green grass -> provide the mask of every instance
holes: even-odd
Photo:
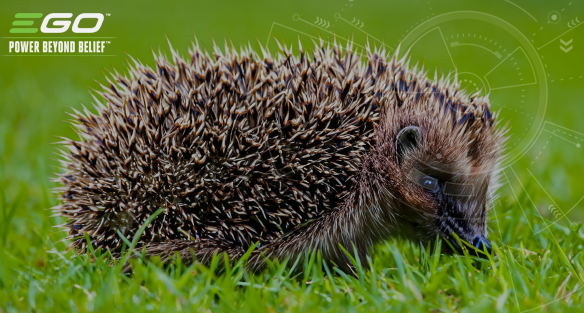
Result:
[[[65,233],[54,226],[66,222],[60,217],[51,217],[50,208],[58,204],[51,180],[59,169],[55,157],[57,136],[76,138],[67,122],[70,106],[80,110],[82,102],[91,108],[88,88],[97,88],[94,78],[104,82],[100,71],[114,67],[124,72],[125,51],[151,67],[154,63],[149,47],[167,49],[165,33],[178,51],[186,52],[195,31],[201,44],[212,46],[210,34],[220,43],[229,36],[235,42],[265,42],[270,33],[288,43],[301,39],[305,48],[313,47],[308,36],[330,35],[323,30],[293,18],[294,13],[311,23],[320,18],[329,21],[337,34],[354,37],[363,46],[367,33],[394,46],[424,20],[448,12],[466,10],[486,12],[509,22],[533,42],[546,69],[548,97],[545,121],[584,133],[581,121],[584,111],[582,89],[584,66],[578,44],[584,25],[561,37],[566,41],[574,37],[574,51],[562,52],[557,41],[542,46],[569,29],[565,24],[583,12],[584,3],[575,1],[570,5],[554,2],[512,1],[532,14],[536,21],[506,1],[403,1],[399,2],[333,1],[236,1],[221,5],[211,1],[172,1],[162,5],[160,1],[144,0],[138,9],[135,3],[111,0],[88,3],[79,1],[0,1],[1,55],[5,54],[15,13],[92,12],[108,13],[99,35],[113,38],[106,52],[117,57],[0,57],[0,312],[143,312],[195,311],[200,312],[381,312],[464,312],[584,311],[584,233],[579,224],[584,218],[584,213],[578,201],[584,195],[582,148],[543,131],[529,151],[506,170],[501,199],[489,213],[489,237],[496,253],[491,260],[477,260],[470,257],[441,255],[412,242],[393,239],[375,246],[370,260],[361,260],[357,277],[321,266],[317,254],[303,272],[291,271],[295,259],[285,264],[272,264],[261,273],[247,273],[242,263],[217,273],[224,260],[218,257],[212,267],[175,265],[169,268],[132,259],[135,272],[131,277],[121,273],[121,265],[109,266],[106,255],[78,255],[66,250]],[[452,43],[480,43],[504,55],[517,48],[515,40],[498,26],[465,19],[440,26],[444,38],[427,36],[426,48],[412,52],[412,64],[421,59],[430,67],[448,70],[454,60],[461,71],[485,75],[501,61],[485,50]],[[536,106],[537,88],[533,87],[499,89],[491,92],[491,103],[513,126],[511,134],[521,138],[521,130],[528,126],[535,110],[521,110]],[[495,86],[503,86],[514,77],[515,69],[503,64],[488,76]],[[366,26],[359,28],[335,19],[336,12],[348,20],[359,19]],[[561,24],[546,23],[550,11],[562,12]],[[528,79],[532,69],[517,55],[522,74]],[[498,42],[502,48],[474,38],[469,33]],[[575,143],[577,133],[558,134]],[[548,124],[547,129],[552,132],[564,129]],[[450,43],[452,55],[447,54],[443,44]],[[269,41],[270,49],[276,52],[275,41]]]
[[[44,207],[52,201],[48,196],[35,203],[25,190],[13,199],[2,198],[2,241],[0,263],[0,307],[6,312],[33,311],[37,312],[58,311],[90,312],[109,311],[144,311],[167,312],[171,311],[224,312],[309,312],[316,311],[343,312],[362,311],[366,312],[399,311],[407,312],[452,311],[524,311],[530,309],[558,312],[572,308],[582,308],[582,274],[584,262],[582,232],[555,226],[535,236],[527,223],[543,226],[533,215],[527,221],[521,210],[514,209],[520,203],[512,203],[491,216],[490,225],[495,254],[490,260],[481,260],[467,256],[446,256],[409,241],[389,241],[375,247],[370,259],[355,263],[358,276],[348,275],[335,268],[323,266],[318,253],[298,263],[291,261],[271,264],[262,273],[250,273],[245,270],[245,260],[217,271],[227,260],[217,256],[210,267],[197,264],[188,267],[179,263],[166,269],[158,262],[131,261],[135,271],[131,277],[122,273],[121,262],[109,267],[108,255],[99,251],[81,255],[63,251],[66,244],[57,242],[61,235],[54,234],[51,221],[42,215],[15,219],[15,208],[31,209],[45,215]],[[526,195],[520,197],[521,205],[528,207]],[[500,238],[511,238],[510,244],[503,244]],[[301,266],[305,271],[294,271]],[[49,192],[41,187],[40,192]]]

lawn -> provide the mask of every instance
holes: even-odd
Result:
[[[528,195],[522,191],[518,201],[491,213],[491,225],[495,256],[485,261],[468,256],[445,256],[412,242],[402,241],[389,241],[377,246],[370,259],[355,261],[357,277],[323,265],[319,255],[315,253],[300,264],[291,259],[281,264],[274,263],[260,273],[249,273],[244,268],[245,260],[230,266],[222,257],[216,257],[209,268],[198,264],[188,267],[179,263],[166,269],[156,262],[131,261],[135,272],[130,276],[123,274],[121,264],[110,266],[108,256],[96,250],[80,256],[64,250],[65,245],[52,227],[58,221],[47,217],[46,207],[54,201],[46,187],[31,188],[23,184],[20,193],[12,199],[2,196],[2,256],[0,260],[0,301],[5,312],[37,311],[72,311],[76,312],[131,311],[264,312],[303,312],[402,311],[406,312],[453,311],[526,311],[531,309],[558,312],[574,308],[582,308],[583,233],[556,225],[535,236],[528,224],[541,222],[528,210],[524,213],[517,206],[529,207]],[[511,244],[503,244],[499,238],[510,238]],[[304,271],[294,271],[301,265]]]
[[[570,30],[562,39],[583,38],[584,27],[571,29],[565,24],[583,12],[584,3],[565,4],[518,2],[533,18],[506,2],[477,1],[472,3],[457,1],[439,4],[426,1],[402,3],[366,3],[355,1],[305,1],[283,4],[266,1],[253,3],[235,2],[219,5],[211,2],[171,1],[162,7],[158,1],[143,1],[140,5],[110,0],[92,4],[69,1],[42,2],[0,1],[0,32],[6,37],[17,12],[100,12],[112,14],[103,24],[101,36],[112,37],[108,52],[114,57],[5,57],[8,38],[1,38],[0,69],[0,312],[143,312],[195,311],[200,312],[381,312],[467,312],[584,311],[584,230],[580,226],[584,213],[579,201],[584,193],[582,153],[582,133],[584,67],[577,41],[572,52],[559,51],[556,36]],[[66,120],[70,111],[92,103],[88,89],[99,87],[94,79],[105,83],[101,70],[114,68],[125,72],[125,51],[152,67],[153,63],[150,47],[168,52],[165,33],[177,49],[185,54],[195,32],[200,42],[209,47],[214,39],[232,38],[235,43],[251,41],[257,49],[256,37],[276,52],[276,47],[269,33],[289,43],[301,39],[304,47],[312,47],[309,36],[325,35],[334,28],[342,36],[356,35],[356,43],[365,44],[364,29],[373,41],[386,41],[390,49],[401,41],[414,41],[407,36],[425,21],[452,11],[481,11],[508,21],[533,43],[544,74],[541,78],[534,63],[526,63],[522,76],[532,73],[538,79],[524,88],[496,88],[512,81],[509,72],[488,70],[506,68],[505,58],[517,46],[511,29],[490,28],[477,22],[445,20],[441,27],[444,43],[453,50],[451,55],[432,52],[435,42],[421,40],[419,45],[427,45],[426,52],[413,50],[412,57],[427,61],[427,66],[449,69],[453,61],[462,71],[480,73],[491,82],[491,103],[511,123],[512,144],[526,149],[509,148],[514,161],[505,169],[500,199],[489,213],[489,235],[495,254],[487,260],[466,256],[447,256],[413,242],[394,239],[375,246],[368,260],[355,260],[356,276],[322,264],[318,252],[299,262],[272,263],[260,273],[246,272],[244,260],[228,266],[222,257],[216,257],[210,268],[197,264],[186,266],[179,263],[166,268],[158,262],[131,261],[135,272],[131,275],[122,273],[122,264],[111,265],[107,254],[94,250],[83,256],[66,250],[65,232],[55,226],[65,223],[62,217],[53,217],[50,208],[58,204],[52,180],[59,170],[56,143],[60,136],[76,138]],[[477,40],[480,35],[493,60],[483,56],[484,49],[475,50],[463,40]],[[562,12],[562,23],[547,23],[551,11]],[[533,137],[530,118],[542,118]],[[354,17],[365,26],[349,26]],[[514,55],[507,60],[517,57],[518,68],[523,67],[521,57]],[[539,90],[547,92],[545,100],[538,95]],[[530,58],[529,49],[524,47],[526,59]],[[536,109],[547,103],[546,112]],[[488,42],[494,38],[501,48]]]

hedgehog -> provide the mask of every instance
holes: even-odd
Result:
[[[53,210],[64,218],[70,247],[83,254],[89,246],[109,251],[116,259],[122,255],[123,237],[130,240],[156,210],[164,210],[147,225],[135,248],[168,264],[179,257],[185,262],[209,263],[215,254],[225,254],[234,261],[251,251],[247,266],[260,269],[268,258],[280,260],[318,250],[324,259],[341,266],[351,263],[346,251],[364,260],[373,244],[396,236],[430,245],[439,238],[449,243],[452,252],[460,252],[464,242],[477,248],[476,256],[492,252],[488,238],[487,213],[497,195],[506,130],[498,125],[496,115],[490,111],[488,96],[462,89],[455,73],[429,79],[423,65],[410,67],[409,52],[399,58],[399,47],[391,56],[385,47],[367,45],[359,53],[350,39],[345,45],[320,39],[312,51],[305,52],[299,39],[297,54],[292,47],[278,43],[279,51],[275,56],[260,43],[261,56],[248,44],[237,49],[226,41],[223,52],[213,41],[212,57],[195,39],[185,60],[170,44],[171,58],[153,50],[155,68],[149,67],[129,56],[127,75],[109,71],[101,91],[93,90],[95,113],[85,108],[83,113],[74,109],[72,123],[80,140],[62,139],[61,170],[57,178],[62,203]]]

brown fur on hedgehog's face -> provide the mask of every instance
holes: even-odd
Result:
[[[451,119],[436,118],[436,114],[408,112],[407,108],[389,108],[395,111],[385,115],[391,117],[380,125],[378,140],[376,168],[387,179],[380,185],[386,200],[394,208],[391,219],[398,225],[399,235],[423,242],[433,241],[438,235],[451,243],[455,250],[460,251],[460,247],[452,233],[481,250],[485,246],[490,252],[491,246],[487,238],[486,214],[497,188],[498,164],[500,153],[500,137],[495,128],[480,121],[472,121],[465,124],[453,123]],[[443,245],[449,251],[448,245]]]

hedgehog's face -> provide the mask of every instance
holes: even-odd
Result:
[[[491,246],[487,238],[486,215],[494,193],[497,175],[493,172],[497,167],[497,159],[500,154],[498,140],[491,127],[460,129],[442,121],[438,122],[430,117],[422,116],[395,123],[400,126],[389,130],[385,142],[385,162],[386,172],[393,176],[386,184],[385,188],[397,208],[396,216],[402,235],[424,242],[432,241],[438,235],[446,240],[460,253],[460,247],[454,235],[481,250],[485,248],[490,252]],[[448,245],[443,245],[449,250]]]

